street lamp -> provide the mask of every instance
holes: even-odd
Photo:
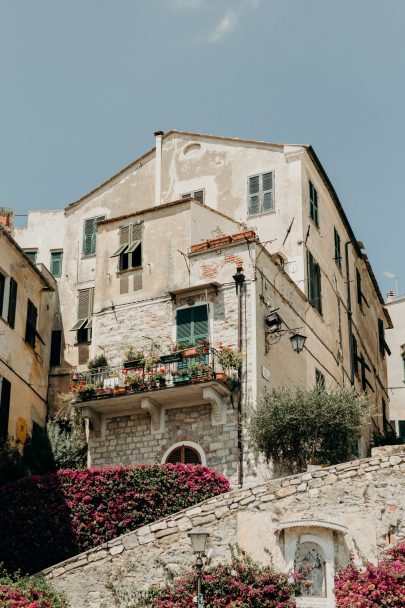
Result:
[[[196,554],[196,561],[195,565],[196,575],[197,607],[198,608],[203,608],[204,602],[202,592],[202,573],[204,566],[203,557],[205,557],[205,552],[207,541],[210,535],[209,532],[202,528],[197,527],[187,534],[190,538],[194,554]]]
[[[306,339],[306,336],[303,335],[297,332],[295,332],[290,338],[290,340],[293,350],[298,353],[302,351],[304,347]]]

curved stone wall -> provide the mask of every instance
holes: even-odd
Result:
[[[282,548],[276,546],[279,541],[277,530],[283,522],[294,520],[333,522],[347,531],[335,554],[345,556],[351,550],[359,561],[365,559],[376,560],[379,554],[392,543],[405,538],[404,515],[405,507],[404,476],[405,470],[405,452],[392,455],[387,454],[345,463],[314,471],[272,481],[249,489],[231,492],[208,500],[198,505],[124,535],[46,570],[45,573],[55,587],[66,592],[73,608],[112,608],[120,605],[117,598],[132,588],[140,588],[164,582],[169,573],[175,575],[192,565],[194,560],[187,532],[196,526],[205,526],[211,533],[209,559],[214,563],[231,560],[231,546],[243,548],[259,561],[269,561],[269,552],[277,568],[283,568]]]

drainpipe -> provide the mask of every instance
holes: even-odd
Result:
[[[350,357],[351,373],[351,385],[354,386],[354,364],[353,341],[352,312],[351,305],[350,273],[349,264],[349,260],[348,255],[349,245],[352,244],[352,240],[345,243],[345,252],[346,274],[347,296],[347,316],[348,322],[349,344]]]
[[[154,133],[155,139],[155,206],[161,205],[161,176],[162,154],[162,138],[165,132],[161,131],[157,131]]]
[[[243,431],[242,424],[243,420],[242,415],[242,366],[239,366],[238,371],[238,382],[239,388],[238,392],[237,413],[237,432],[238,454],[238,485],[241,489],[243,485]],[[238,348],[239,352],[242,352],[242,290],[245,278],[245,276],[242,271],[243,267],[237,267],[237,271],[233,278],[235,282],[237,298],[238,298],[238,316],[237,321],[238,343]]]

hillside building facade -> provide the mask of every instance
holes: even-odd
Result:
[[[245,432],[249,413],[266,388],[287,384],[312,386],[317,382],[329,387],[352,385],[370,400],[370,429],[383,429],[388,412],[385,329],[392,324],[362,244],[356,240],[340,202],[311,146],[290,146],[172,131],[165,134],[157,131],[155,147],[99,187],[61,211],[30,213],[27,228],[15,230],[15,237],[24,250],[52,270],[58,286],[62,331],[60,365],[52,367],[49,398],[55,410],[58,394],[71,386],[71,376],[83,379],[88,360],[104,353],[110,369],[93,372],[94,390],[100,389],[100,395],[77,404],[89,421],[89,462],[98,465],[181,460],[203,462],[238,480],[255,473],[254,458],[246,447]],[[243,353],[243,364],[239,377],[230,369],[231,383],[212,376],[182,383],[174,379],[191,363],[168,358],[174,343],[199,343],[200,349],[192,361],[224,371],[219,364],[222,344]],[[160,371],[165,381],[149,386],[147,391],[126,391],[123,355],[128,348],[154,356],[158,342],[162,359],[150,370]],[[306,340],[302,352],[293,349],[289,337],[304,336]],[[366,432],[358,452],[365,455],[368,440]]]

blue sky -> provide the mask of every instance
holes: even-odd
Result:
[[[193,0],[0,0],[0,203],[13,207],[20,214],[29,210],[62,208],[123,167],[153,145],[153,130],[171,128],[287,143],[311,143],[334,184],[358,239],[363,241],[384,294],[394,283],[382,273],[390,271],[399,277],[400,291],[405,292],[405,272],[403,265],[405,210],[402,191],[405,91],[405,0]]]

